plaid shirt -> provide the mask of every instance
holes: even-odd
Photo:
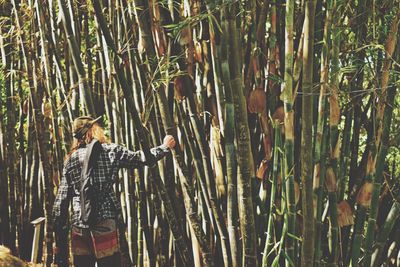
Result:
[[[118,172],[120,168],[133,168],[150,164],[146,161],[143,151],[138,151],[134,152],[115,144],[102,144],[103,149],[97,162],[97,166],[93,170],[93,186],[97,193],[93,200],[97,208],[96,221],[100,221],[106,219],[114,219],[121,209],[119,201],[117,199],[113,186],[118,177]],[[64,227],[67,221],[69,204],[72,198],[72,208],[73,212],[72,219],[72,224],[78,227],[87,228],[90,226],[84,224],[81,220],[80,191],[81,169],[87,148],[83,147],[74,152],[71,156],[65,163],[62,178],[54,204],[53,211],[54,225],[57,227]],[[151,153],[154,155],[156,160],[163,158],[169,151],[168,147],[163,145],[151,149]]]

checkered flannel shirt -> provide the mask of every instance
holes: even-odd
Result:
[[[106,219],[115,219],[121,209],[120,204],[117,200],[116,194],[113,188],[114,183],[118,177],[118,172],[120,168],[128,168],[132,169],[141,166],[151,164],[146,159],[142,151],[131,151],[117,144],[102,144],[103,149],[97,162],[97,166],[93,170],[93,184],[95,192],[99,192],[94,199],[97,208],[96,221],[100,221]],[[53,213],[54,225],[57,227],[65,227],[67,222],[69,205],[72,198],[72,208],[73,212],[72,219],[72,224],[77,227],[86,228],[90,227],[81,221],[80,189],[81,173],[81,169],[86,152],[86,147],[77,149],[64,164],[63,174],[53,208]],[[162,145],[151,149],[151,153],[155,156],[156,161],[164,157],[169,151],[168,147]]]

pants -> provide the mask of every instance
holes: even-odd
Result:
[[[74,255],[74,266],[77,267],[94,267],[96,262],[98,267],[111,267],[109,266],[117,267],[121,266],[121,257],[119,253],[115,253],[111,256],[108,256],[100,259],[96,259],[95,256],[89,255],[81,256],[83,255]]]
[[[74,265],[77,266],[88,267],[95,266],[96,261],[99,266],[107,266],[120,267],[120,257],[117,226],[116,225],[116,221],[112,219],[107,219],[100,222],[88,229],[80,228],[73,226],[72,229],[72,253],[74,257]]]

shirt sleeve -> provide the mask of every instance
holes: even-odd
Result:
[[[71,195],[72,190],[72,186],[68,184],[67,177],[67,173],[64,167],[63,173],[60,184],[55,201],[54,200],[53,211],[53,219],[54,225],[56,228],[61,227],[65,227],[68,217],[68,211]]]
[[[143,151],[132,151],[125,148],[121,146],[116,146],[116,159],[118,160],[118,164],[120,168],[133,168],[145,165],[145,166],[149,166],[155,164],[159,160],[169,153],[169,148],[163,145],[152,148],[150,151],[153,157],[153,158],[147,160]]]

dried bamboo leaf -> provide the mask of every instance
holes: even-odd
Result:
[[[373,185],[372,183],[367,181],[368,182],[365,182],[358,193],[356,200],[358,204],[359,204],[367,208],[369,208],[371,203],[372,193],[373,189]]]
[[[266,112],[266,94],[264,90],[260,89],[257,89],[250,92],[250,94],[248,104],[248,109],[250,113],[258,113],[262,114]]]
[[[344,200],[339,203],[337,208],[338,212],[338,223],[339,227],[347,226],[352,225],[354,224],[354,220],[353,211],[349,204],[346,200]]]
[[[336,192],[337,190],[337,181],[336,176],[332,167],[330,165],[326,170],[326,175],[325,182],[328,192]]]

